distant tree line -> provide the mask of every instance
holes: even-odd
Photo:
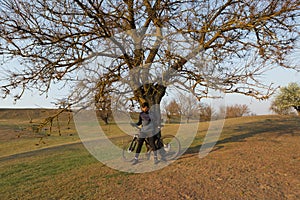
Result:
[[[225,107],[220,107],[218,112],[218,108],[214,108],[210,105],[203,103],[198,102],[193,96],[188,96],[180,95],[179,97],[163,104],[163,108],[162,112],[166,117],[166,122],[168,123],[175,122],[179,120],[178,118],[185,119],[188,124],[190,120],[208,121],[220,118],[221,113],[226,113],[225,118],[229,118],[240,117],[250,114],[250,110],[248,106],[244,104],[242,105],[237,104],[233,105],[229,105]]]
[[[184,120],[188,123],[192,120],[207,121],[214,119],[218,119],[221,113],[226,113],[225,118],[233,118],[240,117],[248,115],[253,115],[249,108],[246,104],[240,104],[228,105],[224,107],[217,108],[213,108],[212,106],[205,103],[201,103],[192,95],[179,94],[172,99],[168,101],[164,101],[161,106],[161,111],[165,119],[164,119],[166,123],[175,123]],[[300,115],[300,88],[299,84],[295,83],[290,83],[288,86],[280,88],[278,93],[274,98],[271,104],[270,110],[277,114],[286,115],[292,114],[296,114]],[[107,124],[109,123],[109,119],[112,119],[111,115],[112,113],[112,106],[109,100],[103,96],[98,96],[97,101],[98,114],[99,118],[103,120]]]

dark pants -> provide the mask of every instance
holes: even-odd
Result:
[[[151,148],[154,153],[154,157],[157,157],[157,149],[155,143],[156,138],[157,140],[157,136],[155,135],[153,136],[152,136],[148,138],[149,144]],[[138,144],[135,157],[138,158],[142,148],[143,144],[144,143],[146,138],[144,137],[140,137],[138,140]]]

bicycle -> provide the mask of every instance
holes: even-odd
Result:
[[[179,139],[172,135],[163,135],[165,136],[158,137],[155,143],[157,146],[158,156],[160,156],[160,158],[163,154],[166,161],[174,160],[179,154],[181,149],[181,145]],[[128,141],[124,144],[122,154],[123,160],[129,162],[133,161],[136,152],[136,148],[138,144],[138,142],[139,134],[134,134],[132,139]],[[152,151],[152,150],[149,143],[149,138],[145,138],[145,143],[147,145],[144,145],[140,154],[140,159],[143,159],[143,154],[145,158],[147,160],[151,159],[150,158],[150,155]],[[160,136],[160,133],[157,135]]]

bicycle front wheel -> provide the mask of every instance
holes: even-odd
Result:
[[[181,149],[181,146],[180,142],[175,136],[171,135],[164,135],[166,136],[162,136],[161,140],[163,144],[163,146],[161,150],[164,155],[165,159],[168,160],[172,160],[176,158],[179,154]]]
[[[135,151],[137,147],[137,143],[138,143],[136,139],[135,140],[131,140],[124,144],[123,148],[122,155],[124,161],[130,162],[134,159],[135,155]]]

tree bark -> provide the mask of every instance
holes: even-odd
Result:
[[[138,104],[142,104],[144,102],[148,102],[150,107],[150,111],[152,114],[154,119],[152,119],[155,127],[156,128],[155,132],[157,133],[160,131],[159,128],[161,125],[161,116],[160,103],[162,99],[165,94],[166,90],[167,87],[156,83],[151,83],[149,84],[145,84],[140,87],[134,91],[134,99],[140,103]]]

